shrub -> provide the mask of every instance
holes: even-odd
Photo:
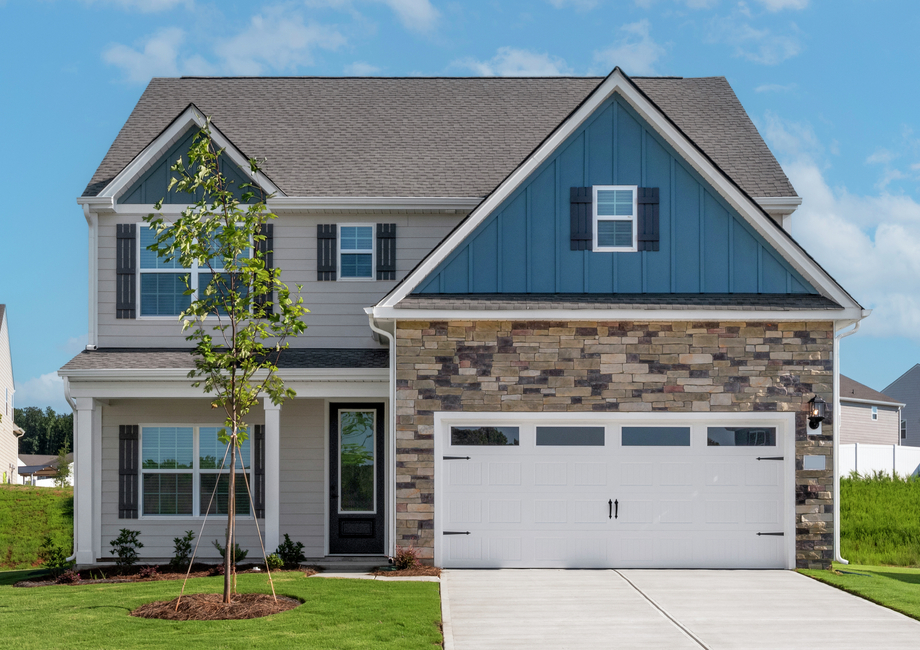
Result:
[[[71,569],[68,569],[57,576],[56,581],[59,584],[72,584],[77,582],[81,580],[80,574],[76,572]]]
[[[285,566],[290,567],[296,567],[301,562],[305,561],[306,558],[303,552],[304,544],[300,542],[294,542],[290,539],[289,535],[285,533],[283,542],[278,547],[275,553],[282,561]]]
[[[40,557],[43,561],[44,566],[50,570],[53,576],[58,577],[67,569],[73,565],[73,562],[67,560],[67,553],[64,548],[54,544],[50,536],[46,535],[43,540],[43,544],[40,550]]]
[[[141,568],[137,574],[138,578],[143,579],[154,578],[158,576],[158,565],[149,565]]]
[[[276,553],[274,553],[267,556],[266,560],[266,564],[267,568],[271,571],[275,571],[281,569],[285,564],[281,557]]]
[[[187,568],[190,562],[192,550],[192,543],[195,536],[193,531],[188,530],[183,537],[178,537],[174,538],[174,555],[169,564],[173,569],[183,569]]]
[[[917,566],[920,562],[920,481],[916,478],[893,477],[885,473],[876,473],[872,475],[853,476],[841,479],[840,486],[841,520],[841,555],[851,562],[860,564],[906,566]]]
[[[420,566],[419,555],[419,551],[410,545],[409,547],[401,547],[397,545],[395,553],[391,559],[394,566],[397,570],[410,569]]]
[[[209,571],[209,575],[214,576],[223,576],[225,573],[225,568],[223,564],[219,564],[211,567]]]
[[[109,552],[116,557],[116,565],[122,570],[130,569],[137,561],[139,556],[137,550],[145,546],[138,539],[140,532],[126,529],[120,529],[120,536],[109,542],[113,549]]]
[[[244,561],[248,554],[248,550],[241,549],[238,543],[234,542],[234,550],[231,556],[231,565],[235,565],[236,563]],[[225,558],[225,549],[220,544],[218,540],[214,540],[213,544],[220,554],[222,558]]]

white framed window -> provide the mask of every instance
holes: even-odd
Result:
[[[339,271],[338,278],[345,281],[360,280],[374,280],[376,263],[374,224],[338,224],[338,249]]]
[[[213,270],[196,262],[190,267],[184,267],[175,259],[168,263],[147,247],[156,242],[156,232],[144,222],[138,225],[139,232],[138,243],[139,248],[138,255],[137,294],[139,305],[139,318],[176,317],[189,307],[192,300],[196,299],[198,290],[205,287],[211,276],[224,273],[223,260],[215,257],[210,261]],[[190,296],[185,293],[189,288],[194,292]]]
[[[876,406],[872,406],[871,409],[871,418],[874,422],[878,420],[878,407]]]
[[[226,447],[218,438],[224,426],[140,425],[141,462],[140,467],[140,513],[142,517],[176,516],[181,517],[200,517],[207,511],[210,515],[226,515],[228,511],[229,474],[220,470]],[[250,441],[248,437],[238,450],[236,466],[236,515],[251,516],[252,510],[243,474],[252,490],[252,462]]]
[[[600,252],[637,252],[637,185],[594,185],[593,188],[592,207],[593,250]]]
[[[5,388],[5,415],[9,416],[11,408],[10,407],[11,396],[9,388]]]
[[[905,440],[906,436],[906,432],[907,427],[906,426],[907,424],[905,419],[900,420],[900,438]]]

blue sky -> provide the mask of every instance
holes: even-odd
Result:
[[[0,0],[4,37],[0,43],[0,150],[7,161],[7,207],[2,214],[4,251],[0,257],[0,301],[8,304],[18,405],[65,407],[55,371],[84,346],[87,326],[87,229],[75,201],[152,76],[201,75],[603,75],[619,64],[629,75],[726,76],[805,202],[792,218],[792,234],[865,306],[874,310],[858,335],[843,340],[842,372],[880,390],[920,359],[920,119],[916,63],[920,58],[920,10],[914,2],[868,0],[532,0],[525,2],[425,0],[313,0],[269,4],[180,0]]]

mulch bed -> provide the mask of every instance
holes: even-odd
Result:
[[[134,573],[125,574],[116,567],[98,567],[80,572],[81,580],[65,584],[79,585],[136,582],[145,582],[165,580],[184,580],[187,572],[171,572],[165,564],[164,571],[159,571],[154,576],[143,578],[137,574],[144,566],[134,567]],[[196,578],[221,575],[214,570],[223,565],[208,565],[196,563],[188,575],[189,578]],[[43,580],[25,580],[16,583],[12,586],[26,588],[59,585],[53,577],[49,576]],[[254,570],[258,565],[237,565],[237,574],[248,573],[257,573],[265,574],[264,568],[258,571]],[[317,572],[313,566],[305,569],[305,575],[312,575]]]
[[[440,576],[442,570],[438,567],[422,565],[411,569],[393,570],[375,570],[372,575],[384,577],[405,577],[428,576]]]
[[[224,605],[222,594],[208,593],[187,594],[174,600],[149,603],[131,612],[131,616],[149,618],[184,621],[193,620],[197,621],[214,620],[238,620],[264,617],[293,609],[301,604],[300,600],[278,595],[277,601],[269,594],[234,594],[229,605]],[[178,611],[175,605],[179,601]]]

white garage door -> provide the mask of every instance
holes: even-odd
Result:
[[[439,457],[436,511],[437,561],[443,567],[790,568],[793,531],[791,460],[787,451],[787,420],[642,420],[607,422],[573,418],[542,420],[459,421],[455,418],[439,422],[437,453]]]

